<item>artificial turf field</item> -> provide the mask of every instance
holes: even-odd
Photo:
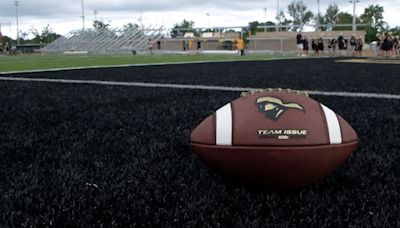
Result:
[[[352,125],[360,137],[360,145],[350,158],[331,175],[312,186],[289,192],[277,192],[245,186],[220,175],[207,167],[190,151],[189,140],[190,131],[209,114],[239,96],[240,92],[168,88],[152,88],[88,84],[74,84],[0,80],[0,226],[69,227],[297,227],[400,227],[400,99],[328,96],[311,96],[334,110]],[[305,59],[297,60],[213,63],[96,69],[2,75],[11,77],[93,80],[127,82],[139,82],[267,88],[275,87],[307,90],[361,92],[398,95],[400,91],[399,65],[387,65],[340,63],[332,59]]]
[[[281,55],[248,55],[244,56],[230,55],[199,55],[195,54],[177,55],[143,55],[115,54],[113,55],[109,54],[105,55],[83,54],[61,55],[63,54],[47,54],[41,55],[37,54],[31,55],[0,55],[0,72],[30,71],[35,70],[45,70],[57,68],[99,67],[108,66],[142,64],[177,63],[178,62],[221,61],[233,61],[238,60],[242,61],[259,60],[281,59],[285,57]]]

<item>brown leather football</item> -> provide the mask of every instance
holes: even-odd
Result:
[[[190,137],[193,152],[211,167],[228,175],[276,189],[287,189],[305,186],[310,184],[329,174],[337,167],[345,161],[357,146],[358,136],[351,126],[341,117],[324,105],[306,96],[288,92],[275,91],[258,93],[245,96],[227,104],[209,116],[194,129]]]

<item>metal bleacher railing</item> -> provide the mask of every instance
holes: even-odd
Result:
[[[41,49],[42,52],[52,53],[73,52],[83,52],[104,53],[142,51],[148,49],[149,45],[154,44],[162,38],[166,28],[149,26],[148,27],[136,28],[124,28],[102,29],[75,30],[68,33],[64,36],[62,36],[47,46]]]

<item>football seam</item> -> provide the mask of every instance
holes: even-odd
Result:
[[[213,134],[214,143],[215,145],[217,144],[216,127],[216,113],[217,112],[213,113],[213,118],[212,116],[213,122],[212,121],[213,127],[212,125],[213,132],[212,130]]]
[[[340,121],[339,117],[336,113],[335,111],[336,117],[338,120],[338,121],[340,128],[341,136],[342,140],[342,144],[344,141],[344,137],[343,128]]]
[[[321,106],[325,114],[325,118],[328,129],[329,142],[332,144],[342,144],[343,142],[342,127],[340,122],[338,116],[335,111],[334,111],[328,107],[322,104],[321,105]],[[335,129],[337,130],[338,127],[338,129],[339,131],[337,135],[333,134]],[[338,134],[340,138],[336,138]],[[339,140],[339,142],[336,142],[336,140]],[[333,115],[334,116],[329,116],[329,115]],[[328,115],[328,116],[326,115],[327,113]]]
[[[276,149],[287,148],[296,149],[316,147],[327,147],[332,146],[336,147],[345,146],[349,144],[357,144],[359,143],[358,140],[354,140],[352,141],[351,141],[339,144],[326,144],[306,145],[295,145],[291,146],[285,145],[280,146],[264,145],[258,145],[260,146],[254,145],[237,145],[233,146],[225,145],[203,144],[199,143],[190,143],[193,147],[194,145],[203,146],[207,146],[223,148],[278,148]]]
[[[231,121],[232,129],[232,133],[231,146],[234,146],[235,138],[236,138],[235,136],[236,132],[235,127],[236,127],[234,123],[235,121],[234,110],[234,106],[232,101],[231,106],[231,117],[232,123]]]
[[[326,139],[326,143],[329,145],[331,145],[330,143],[329,128],[328,130],[327,118],[324,111],[323,110],[321,103],[317,102],[319,107],[320,112],[323,118],[323,122],[326,136],[325,139]]]

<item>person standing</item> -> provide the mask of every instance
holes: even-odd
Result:
[[[313,37],[311,43],[312,48],[314,56],[318,56],[319,54],[318,46],[317,44],[316,37]]]
[[[303,38],[301,33],[299,32],[296,37],[296,41],[298,56],[301,56],[303,51]]]
[[[148,41],[148,49],[150,53],[150,55],[153,55],[153,42],[151,38],[149,38]]]
[[[240,56],[244,56],[244,43],[243,39],[239,38],[238,38],[236,39],[235,40],[235,44],[237,51],[238,49],[238,53]]]
[[[309,42],[307,37],[305,36],[303,40],[303,51],[306,56],[308,55],[309,49]]]
[[[338,45],[340,53],[340,55],[345,55],[345,51],[347,50],[347,41],[348,40],[344,39],[343,33],[340,33],[340,34],[337,41],[338,41]]]
[[[350,53],[353,57],[356,53],[357,49],[357,41],[354,33],[351,37],[349,43],[350,41],[350,46],[349,55]]]
[[[383,42],[383,35],[382,35],[378,33],[377,32],[376,37],[377,46],[376,51],[377,52],[376,55],[379,56],[383,56],[382,44]]]
[[[387,31],[384,36],[383,42],[381,46],[382,52],[383,50],[383,56],[386,57],[390,57],[393,46],[393,40],[391,36]]]
[[[5,45],[6,50],[6,54],[8,55],[11,54],[11,46],[7,41]]]
[[[324,45],[322,35],[320,38],[319,36],[318,42],[317,46],[318,44],[318,51],[322,53],[323,53],[324,49]]]
[[[331,38],[333,39],[328,40],[328,48],[330,56],[336,56],[336,52],[337,40],[335,38]]]
[[[356,40],[356,55],[360,56],[360,57],[362,56],[363,48],[363,44],[362,37],[358,37]]]
[[[400,47],[400,36],[398,35],[396,35],[394,41],[394,48],[395,56],[399,56],[400,55],[399,51]]]

